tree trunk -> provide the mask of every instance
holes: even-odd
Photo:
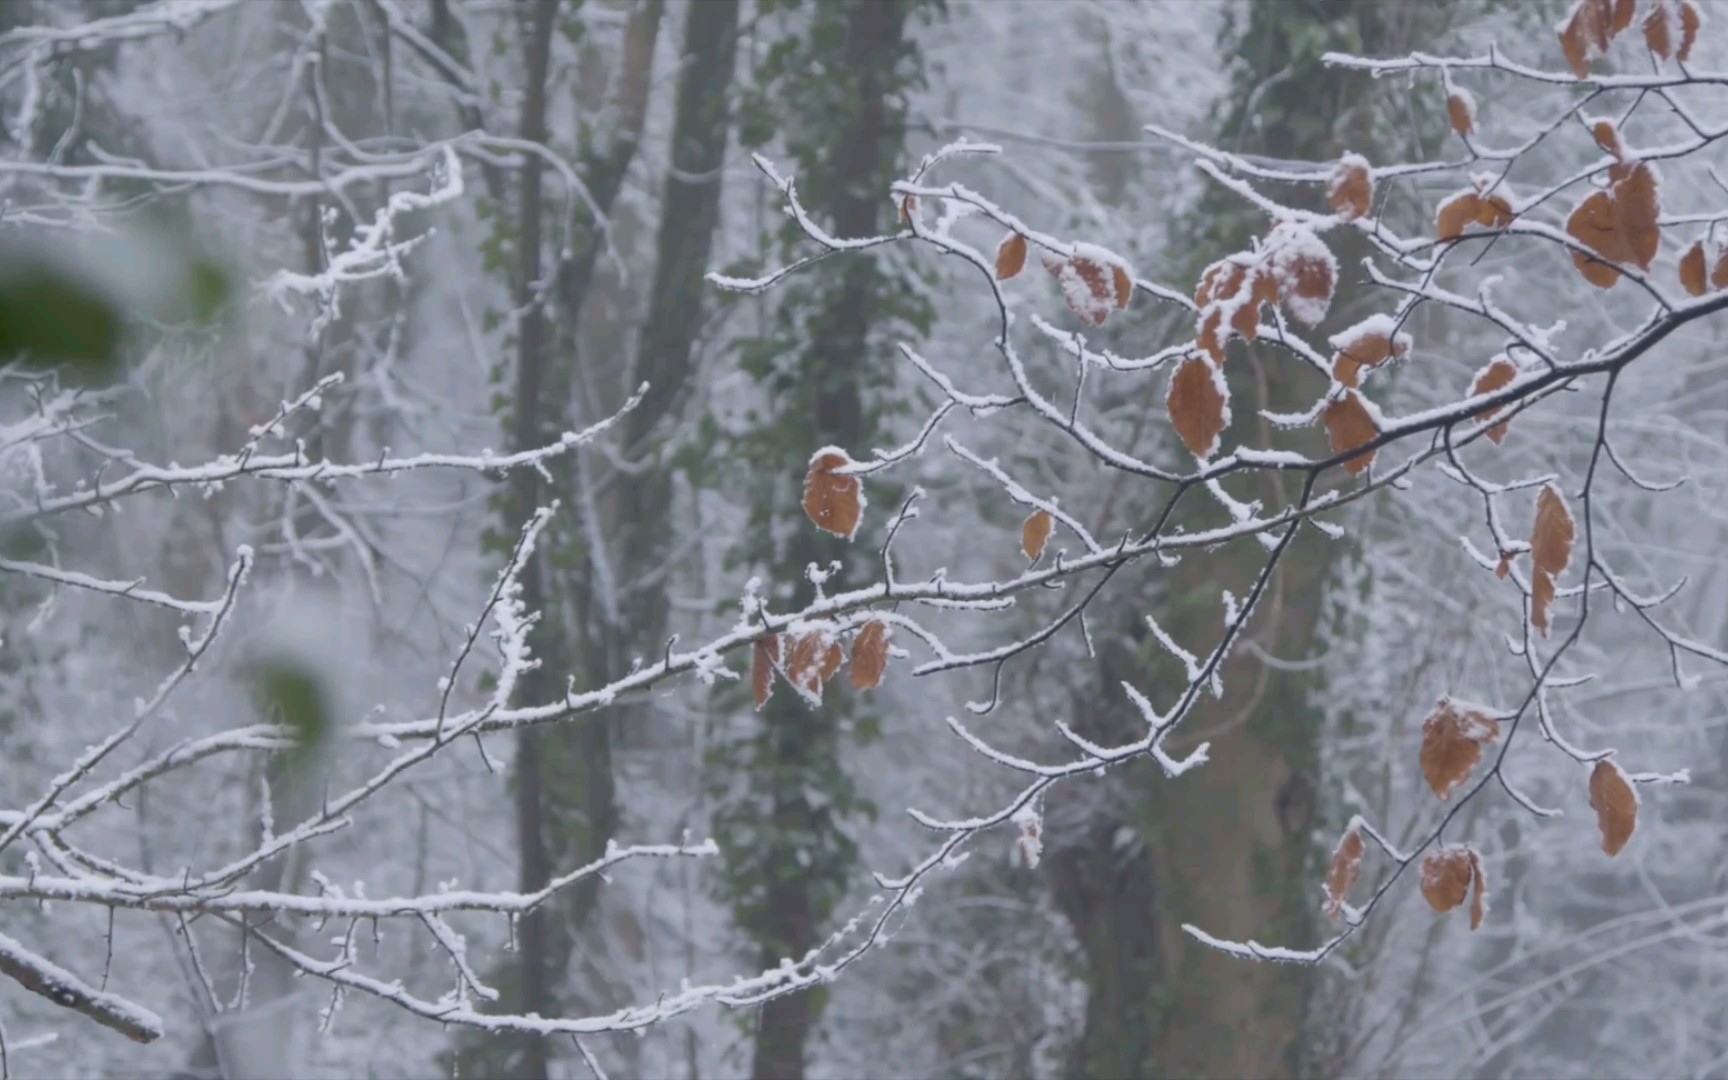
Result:
[[[1083,944],[1090,993],[1083,1033],[1073,1050],[1071,1073],[1083,1077],[1272,1077],[1304,1074],[1312,968],[1239,961],[1202,945],[1180,929],[1187,922],[1223,937],[1304,944],[1315,936],[1313,851],[1321,722],[1312,675],[1270,667],[1240,647],[1223,667],[1224,697],[1203,696],[1170,743],[1173,753],[1211,742],[1208,764],[1170,781],[1148,763],[1119,773],[1107,807],[1059,842],[1053,835],[1048,865],[1055,897]],[[1253,7],[1241,47],[1254,73],[1221,129],[1245,134],[1231,149],[1291,158],[1330,158],[1347,149],[1372,154],[1372,80],[1319,65],[1319,52],[1355,37],[1369,54],[1398,53],[1423,13],[1347,0]],[[1098,693],[1074,706],[1094,737],[1119,743],[1144,731],[1137,711],[1124,707],[1119,687],[1124,680],[1149,693],[1184,679],[1139,625],[1139,611],[1157,610],[1163,628],[1190,650],[1205,656],[1222,634],[1220,590],[1243,596],[1266,551],[1240,542],[1215,552],[1190,554],[1114,615],[1124,632],[1100,649]],[[1310,531],[1293,542],[1248,628],[1248,636],[1273,656],[1301,660],[1313,654],[1326,585],[1338,549]],[[1259,351],[1231,366],[1238,437],[1254,445],[1272,444],[1260,411],[1299,412],[1323,389],[1317,379],[1281,357]],[[1247,229],[1264,227],[1225,201],[1201,206],[1203,262],[1247,246]],[[1237,498],[1260,498],[1271,513],[1298,494],[1292,480],[1273,475]],[[1344,275],[1325,332],[1338,328],[1361,293],[1357,275]],[[1276,72],[1286,84],[1277,107],[1255,89]],[[1325,450],[1324,436],[1312,431],[1301,446],[1280,435],[1278,445],[1300,451]],[[1340,266],[1358,265],[1364,250],[1337,250]],[[1244,103],[1259,99],[1250,118]]]
[[[540,290],[543,195],[541,160],[528,155],[521,169],[516,230],[515,302],[520,315],[512,429],[516,450],[526,450],[540,443],[542,431],[541,397],[546,375],[546,326]],[[542,776],[539,757],[540,732],[527,728],[517,736],[515,802],[519,864],[519,887],[522,892],[536,892],[550,881],[551,869],[544,832]],[[525,93],[519,127],[519,137],[538,143],[546,138],[547,86],[557,0],[534,0],[527,24]],[[551,982],[548,909],[540,905],[518,918],[519,1012],[553,1017],[557,1013]],[[509,519],[514,534],[541,505],[537,470],[522,469],[511,472]],[[522,1038],[515,1075],[538,1080],[547,1076],[549,1059],[545,1040],[531,1035]],[[521,572],[522,601],[531,612],[545,610],[548,599],[540,557],[529,560]],[[518,686],[519,701],[541,702],[555,686],[548,666],[527,671]],[[530,643],[542,661],[556,664],[558,651],[547,621],[541,621]]]
[[[836,236],[849,239],[875,234],[887,197],[870,182],[894,162],[902,133],[889,130],[885,80],[900,50],[909,6],[901,0],[849,0],[843,63],[857,92],[858,111],[851,124],[835,126],[831,195],[826,206],[811,207],[830,216]],[[871,323],[871,263],[852,259],[814,321],[803,369],[808,406],[819,438],[839,446],[856,446],[864,439],[860,367]],[[838,757],[838,715],[833,708],[812,709],[791,692],[773,695],[763,713],[776,775],[799,777],[823,760]],[[817,992],[807,991],[771,1000],[762,1006],[751,1073],[758,1080],[793,1080],[804,1076],[807,1047],[823,1001]],[[766,906],[776,931],[763,941],[762,963],[774,967],[783,957],[799,958],[817,943],[831,901],[816,898],[801,874],[773,873],[767,884]],[[830,808],[810,806],[801,780],[773,785],[770,828],[780,837],[807,836],[825,829]],[[844,557],[846,544],[806,527],[796,531],[783,565],[791,574]]]

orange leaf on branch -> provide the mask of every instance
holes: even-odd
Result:
[[[1016,232],[1008,234],[999,245],[996,257],[995,271],[998,280],[1006,280],[1014,277],[1022,271],[1026,262],[1028,245],[1026,237]]]
[[[1365,846],[1359,829],[1352,824],[1341,838],[1332,855],[1325,886],[1328,901],[1326,907],[1328,916],[1335,920],[1340,917],[1347,895],[1358,879]]]
[[[1361,155],[1347,153],[1341,157],[1328,182],[1328,199],[1331,210],[1346,220],[1352,220],[1368,215],[1372,205],[1373,185],[1369,163]]]
[[[1502,355],[1495,358],[1475,375],[1467,395],[1473,397],[1493,393],[1507,386],[1517,377],[1517,366],[1508,358]],[[1502,421],[1488,429],[1487,437],[1497,445],[1501,443],[1508,432],[1509,421]],[[1501,409],[1495,408],[1484,412],[1479,418],[1483,423],[1491,420]]]
[[[888,660],[889,625],[880,619],[873,619],[865,624],[854,639],[851,658],[851,679],[853,687],[858,690],[869,690],[879,686],[884,676]]]
[[[1358,390],[1346,390],[1343,396],[1329,404],[1324,411],[1323,418],[1334,454],[1339,454],[1365,446],[1379,435],[1379,430],[1368,411]],[[1353,475],[1361,473],[1371,465],[1376,452],[1371,450],[1349,458],[1343,463],[1346,471]]]
[[[1051,514],[1047,511],[1040,509],[1031,514],[1023,523],[1021,542],[1023,551],[1030,561],[1035,562],[1041,555],[1052,532],[1053,522]]]
[[[1634,787],[1624,773],[1612,759],[1601,759],[1593,767],[1589,781],[1589,799],[1591,808],[1596,812],[1604,852],[1611,857],[1623,849],[1635,830],[1639,801]]]
[[[802,504],[809,519],[820,529],[850,541],[855,536],[866,502],[859,477],[835,471],[854,463],[845,451],[835,447],[828,447],[814,453],[805,479]]]
[[[1174,427],[1188,449],[1198,458],[1203,460],[1211,456],[1217,446],[1218,438],[1229,422],[1227,388],[1223,376],[1215,366],[1198,357],[1189,357],[1183,360],[1171,377],[1167,392],[1166,405]]]
[[[1424,722],[1420,761],[1425,780],[1439,799],[1447,800],[1454,789],[1465,780],[1482,758],[1483,746],[1499,739],[1499,723],[1479,711],[1462,711],[1449,699],[1442,698],[1434,713]]]

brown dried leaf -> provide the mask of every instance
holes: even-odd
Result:
[[[1183,361],[1171,378],[1167,393],[1167,409],[1177,432],[1186,446],[1197,458],[1204,459],[1210,456],[1217,446],[1218,437],[1227,425],[1229,416],[1222,377],[1213,366],[1198,358],[1190,357]]]
[[[1053,520],[1050,512],[1040,509],[1031,514],[1025,521],[1022,528],[1022,549],[1028,559],[1034,562],[1040,557],[1052,532]]]
[[[1216,306],[1208,309],[1202,321],[1196,341],[1197,347],[1208,355],[1215,366],[1221,368],[1225,359],[1223,347],[1224,341],[1222,327],[1222,312]]]
[[[805,480],[803,494],[803,507],[810,520],[819,528],[834,535],[850,540],[855,534],[860,523],[864,504],[861,481],[855,476],[838,474],[834,471],[852,463],[846,452],[833,448],[828,448],[813,455]]]
[[[1442,240],[1458,239],[1463,235],[1467,226],[1477,221],[1481,211],[1482,199],[1473,192],[1465,192],[1448,199],[1441,204],[1437,213],[1437,237]]]
[[[1728,289],[1728,244],[1724,246],[1712,271],[1710,281],[1713,289],[1717,290]]]
[[[1576,249],[1569,249],[1575,266],[1586,280],[1600,288],[1611,288],[1621,277],[1621,273],[1610,264],[1628,259],[1630,252],[1619,232],[1613,199],[1607,191],[1595,191],[1583,200],[1567,220],[1566,231],[1573,239],[1602,257],[1599,261]]]
[[[1635,830],[1638,808],[1638,798],[1631,784],[1619,766],[1610,759],[1598,760],[1592,771],[1589,782],[1590,806],[1597,814],[1604,852],[1611,857],[1623,849]]]
[[[1517,375],[1517,368],[1506,356],[1498,356],[1477,373],[1468,391],[1468,396],[1472,397],[1495,392],[1510,384]],[[1497,445],[1501,443],[1508,431],[1508,421],[1502,421],[1489,429],[1486,436]],[[1480,419],[1486,422],[1499,412],[1498,407],[1481,413]]]
[[[1470,772],[1481,761],[1483,744],[1498,741],[1499,722],[1478,712],[1461,713],[1449,699],[1442,699],[1434,713],[1424,722],[1420,761],[1425,779],[1438,798],[1446,801],[1454,789],[1467,778]]]
[[[1639,163],[1632,167],[1627,175],[1613,186],[1613,201],[1617,231],[1628,255],[1642,269],[1648,270],[1659,249],[1660,237],[1658,222],[1660,203],[1656,174],[1647,164]]]
[[[1358,879],[1365,848],[1361,834],[1357,828],[1351,826],[1342,836],[1332,855],[1330,866],[1325,885],[1328,901],[1326,908],[1328,916],[1333,919],[1339,919],[1348,893]]]
[[[1000,242],[996,258],[996,276],[998,280],[1007,280],[1016,276],[1023,270],[1027,257],[1028,245],[1026,237],[1018,233],[1010,233]]]
[[[1510,202],[1504,195],[1494,193],[1479,197],[1475,217],[1476,223],[1489,228],[1500,229],[1512,223],[1515,215]]]
[[[854,639],[851,658],[851,680],[854,688],[861,691],[875,688],[881,684],[889,657],[888,649],[889,631],[888,624],[878,619],[867,622]]]
[[[1222,273],[1226,264],[1219,262],[1211,265],[1204,271],[1196,287],[1194,301],[1197,309],[1204,309],[1211,305],[1214,286]]]
[[[1612,120],[1603,119],[1595,122],[1591,129],[1594,140],[1603,151],[1620,160],[1624,160],[1625,152],[1616,125]]]
[[[1474,125],[1472,111],[1469,102],[1456,93],[1447,96],[1447,104],[1450,122],[1453,129],[1459,136],[1466,137],[1474,133]]]
[[[1338,454],[1364,446],[1378,436],[1379,431],[1364,405],[1359,392],[1348,389],[1341,398],[1329,404],[1323,415],[1333,453]],[[1368,468],[1375,456],[1375,450],[1345,460],[1344,467],[1353,476]]]
[[[1702,296],[1709,291],[1706,270],[1706,254],[1702,241],[1695,241],[1686,251],[1679,260],[1679,280],[1685,290],[1694,297]]]
[[[1545,484],[1537,498],[1536,515],[1531,539],[1533,566],[1558,579],[1568,565],[1575,536],[1575,523],[1560,493],[1550,484]]]
[[[1128,305],[1131,298],[1134,286],[1132,277],[1126,269],[1118,265],[1112,267],[1112,281],[1115,293],[1115,305],[1117,309],[1125,309]]]
[[[1334,357],[1333,368],[1333,378],[1346,387],[1357,388],[1360,384],[1360,373],[1363,366],[1351,356],[1345,353],[1340,353]]]
[[[1676,50],[1676,59],[1683,63],[1689,61],[1692,48],[1696,41],[1702,22],[1701,15],[1692,0],[1682,0],[1680,7],[1681,39],[1679,46]]]
[[[1615,0],[1609,30],[1611,36],[1616,36],[1628,29],[1632,22],[1635,14],[1636,0]]]
[[[1556,593],[1554,578],[1545,571],[1535,570],[1532,574],[1531,599],[1531,622],[1544,636],[1548,635],[1550,629],[1549,610]]]
[[[1495,573],[1497,578],[1503,580],[1508,576],[1514,556],[1512,553],[1502,553],[1496,568]]]
[[[1459,846],[1443,847],[1424,859],[1420,884],[1422,895],[1436,912],[1444,913],[1458,907],[1465,901],[1474,876],[1470,849]]]
[[[1664,59],[1672,56],[1673,38],[1668,5],[1664,0],[1657,0],[1644,20],[1643,27],[1646,43],[1651,52]]]
[[[1348,221],[1365,216],[1371,210],[1373,186],[1370,169],[1362,159],[1354,155],[1346,155],[1335,169],[1328,183],[1329,202],[1332,211]]]
[[[1570,17],[1558,32],[1560,45],[1567,61],[1577,78],[1584,79],[1589,78],[1589,61],[1595,50],[1597,38],[1604,36],[1605,26],[1599,32],[1596,25],[1601,21],[1593,0],[1580,0],[1575,4]]]
[[[770,634],[756,640],[753,645],[751,678],[755,710],[760,710],[772,694],[774,670],[780,659],[780,640],[778,635]]]
[[[1473,849],[1470,853],[1470,864],[1472,873],[1473,891],[1470,919],[1470,927],[1472,931],[1479,929],[1487,913],[1487,884],[1480,858]]]
[[[911,195],[906,195],[901,200],[899,206],[900,217],[903,223],[909,227],[913,225],[913,217],[916,212],[918,205],[916,197]]]
[[[1262,281],[1271,281],[1271,276],[1262,270],[1257,269],[1253,272],[1251,294],[1248,300],[1235,305],[1230,317],[1230,328],[1244,339],[1251,342],[1257,339],[1259,326],[1260,301],[1255,298],[1262,295],[1265,289]],[[1276,295],[1276,283],[1272,282],[1271,291]]]
[[[1335,286],[1334,266],[1330,260],[1299,253],[1280,262],[1280,267],[1288,277],[1282,286],[1288,290],[1281,297],[1297,319],[1311,325],[1317,322],[1330,302]],[[1299,305],[1289,303],[1293,299],[1307,302]],[[1306,313],[1318,312],[1312,317],[1307,317]]]
[[[821,674],[825,650],[820,632],[808,632],[792,639],[785,664],[784,672],[788,681],[811,696],[820,697],[823,680]]]
[[[845,661],[845,653],[843,647],[836,641],[829,644],[823,652],[819,673],[820,680],[825,683],[833,678]]]

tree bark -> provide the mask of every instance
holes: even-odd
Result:
[[[1222,669],[1224,697],[1203,696],[1170,744],[1173,753],[1209,741],[1208,764],[1174,781],[1145,764],[1114,780],[1108,808],[1091,814],[1065,838],[1052,837],[1047,865],[1058,905],[1076,930],[1085,955],[1089,996],[1084,1029],[1072,1052],[1070,1074],[1085,1077],[1272,1077],[1308,1073],[1306,1034],[1313,970],[1305,967],[1244,962],[1203,946],[1180,929],[1190,922],[1222,937],[1305,944],[1314,937],[1314,851],[1322,719],[1311,676],[1269,667],[1239,647]],[[1222,130],[1248,133],[1234,148],[1280,157],[1325,159],[1347,149],[1372,152],[1371,79],[1319,66],[1312,32],[1323,22],[1373,55],[1400,52],[1425,15],[1394,5],[1325,0],[1295,13],[1278,4],[1254,8],[1243,46],[1261,79],[1279,71],[1298,73],[1281,93],[1301,106],[1259,107],[1248,117],[1241,97]],[[1075,702],[1076,714],[1095,737],[1119,743],[1145,730],[1136,710],[1125,708],[1118,686],[1125,680],[1150,693],[1184,679],[1140,627],[1138,611],[1155,610],[1165,631],[1203,656],[1221,636],[1220,589],[1242,596],[1266,553],[1256,544],[1236,544],[1212,553],[1189,555],[1112,616],[1123,632],[1100,649],[1098,690]],[[1298,537],[1278,568],[1247,635],[1273,656],[1300,660],[1312,654],[1336,549],[1311,533]],[[1241,431],[1263,411],[1292,412],[1306,408],[1324,387],[1296,366],[1257,355],[1232,363],[1232,395],[1242,440],[1270,446],[1271,430]],[[1296,489],[1278,476],[1236,496],[1263,499],[1269,511],[1292,500]],[[1213,225],[1209,258],[1246,247],[1245,228]],[[1345,274],[1325,333],[1345,321],[1362,290]],[[1199,208],[1203,222],[1241,221],[1241,210],[1226,202]],[[1311,431],[1306,448],[1280,437],[1281,447],[1324,451],[1324,436]],[[1340,266],[1358,265],[1365,250],[1337,250]]]
[[[843,62],[857,93],[858,111],[852,124],[835,126],[831,195],[825,207],[839,238],[874,235],[887,198],[867,180],[880,175],[898,152],[901,133],[889,130],[885,82],[902,44],[908,7],[904,0],[848,0]],[[860,358],[865,355],[871,320],[870,262],[856,259],[845,264],[839,283],[812,324],[804,390],[816,431],[838,446],[856,446],[863,439]],[[821,998],[809,991],[767,1001],[762,1007],[751,1074],[758,1080],[797,1080],[805,1075],[807,1045],[819,1017]],[[798,772],[820,757],[838,755],[838,719],[833,709],[811,709],[793,694],[781,692],[771,697],[763,714],[774,750],[773,768]],[[762,963],[774,967],[785,957],[799,958],[818,942],[824,916],[802,879],[775,873],[767,885],[767,905],[778,930],[763,944]],[[809,834],[828,810],[811,806],[799,785],[775,785],[770,813],[773,830],[782,835]],[[783,564],[794,572],[843,557],[846,545],[806,527],[797,531]]]
[[[516,450],[526,450],[541,442],[541,396],[546,374],[546,326],[541,296],[542,164],[537,156],[527,156],[520,173],[516,228],[515,301],[519,315],[512,427]],[[515,796],[520,891],[531,892],[544,888],[551,875],[542,811],[543,797],[539,750],[540,733],[528,728],[516,737]],[[523,140],[545,141],[550,51],[558,0],[534,0],[527,22],[525,92],[518,133]],[[524,913],[517,922],[520,1012],[545,1016],[557,1014],[551,984],[548,910],[542,905]],[[537,511],[541,496],[536,469],[513,470],[510,479],[509,521],[514,533]],[[547,1076],[549,1056],[545,1040],[531,1035],[521,1039],[516,1075],[537,1080]],[[544,610],[548,599],[540,557],[528,560],[521,573],[522,601],[530,611]],[[552,682],[546,665],[526,672],[519,685],[519,700],[542,701]],[[542,660],[555,662],[543,621],[531,640]]]

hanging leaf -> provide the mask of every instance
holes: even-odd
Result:
[[[1456,88],[1447,96],[1447,106],[1449,118],[1452,128],[1460,137],[1468,137],[1475,132],[1475,102],[1469,92],[1460,88]]]
[[[1424,777],[1438,798],[1446,801],[1454,789],[1465,780],[1481,759],[1484,745],[1498,741],[1500,724],[1492,718],[1475,711],[1462,712],[1448,699],[1441,699],[1436,711],[1424,721],[1420,760]]]
[[[1715,265],[1712,270],[1710,281],[1713,290],[1718,290],[1728,289],[1728,245],[1723,245]]]
[[[1131,298],[1134,286],[1131,274],[1123,266],[1116,265],[1111,267],[1112,273],[1112,280],[1115,292],[1115,305],[1117,309],[1125,309],[1128,305]]]
[[[1626,155],[1615,122],[1608,119],[1602,119],[1594,122],[1591,127],[1592,136],[1599,147],[1617,159],[1623,161]]]
[[[1473,884],[1473,892],[1470,916],[1470,927],[1472,931],[1479,929],[1488,910],[1487,895],[1487,883],[1480,859],[1476,852],[1472,851],[1470,856]]]
[[[753,645],[751,678],[755,710],[760,710],[772,695],[774,669],[778,666],[780,659],[780,640],[778,635],[770,634],[756,640]]]
[[[1358,880],[1365,847],[1360,831],[1352,826],[1343,835],[1334,850],[1325,884],[1328,901],[1326,908],[1328,916],[1335,920],[1340,917],[1344,903],[1350,890]]]
[[[888,647],[890,629],[887,623],[877,618],[866,623],[856,636],[853,643],[851,661],[851,680],[854,688],[861,691],[873,689],[880,685],[884,676],[889,656]]]
[[[1493,393],[1507,386],[1517,377],[1517,366],[1505,356],[1498,356],[1477,373],[1468,391],[1470,397]],[[1490,427],[1486,436],[1497,445],[1501,443],[1508,432],[1509,421],[1503,421]],[[1484,423],[1492,419],[1501,409],[1496,408],[1485,411],[1478,419]]]
[[[1353,220],[1367,215],[1371,209],[1373,189],[1371,170],[1365,158],[1355,154],[1344,154],[1335,168],[1328,182],[1328,197],[1331,210],[1345,220]]]
[[[1646,45],[1652,53],[1663,59],[1671,58],[1673,51],[1674,33],[1669,6],[1665,0],[1655,0],[1643,24]]]
[[[1568,17],[1559,29],[1559,39],[1563,53],[1577,78],[1586,80],[1589,76],[1589,61],[1607,51],[1617,13],[1614,0],[1577,0]]]
[[[1535,521],[1531,541],[1533,562],[1536,568],[1557,577],[1567,568],[1575,535],[1575,522],[1558,490],[1546,483],[1538,495]]]
[[[1021,539],[1023,551],[1030,561],[1037,562],[1052,532],[1053,520],[1050,512],[1040,509],[1031,514],[1023,523]]]
[[[1681,26],[1681,40],[1676,52],[1676,59],[1683,63],[1689,61],[1691,52],[1702,24],[1701,14],[1693,0],[1682,0],[1679,6],[1679,18]]]
[[[1228,424],[1227,389],[1222,376],[1214,366],[1203,359],[1189,357],[1182,362],[1170,379],[1167,394],[1167,408],[1175,429],[1188,449],[1200,460],[1210,457],[1216,448],[1219,436]]]
[[[1424,859],[1420,883],[1422,895],[1436,912],[1443,913],[1454,909],[1464,903],[1475,875],[1473,867],[1474,853],[1466,847],[1453,845],[1442,848]]]
[[[804,483],[803,507],[808,517],[818,528],[848,540],[853,538],[860,523],[865,502],[860,479],[855,476],[840,474],[835,471],[853,463],[846,451],[828,446],[813,455]]]
[[[794,637],[790,642],[784,672],[788,682],[813,704],[819,704],[821,700],[829,651],[820,631],[812,631]]]
[[[1619,766],[1611,759],[1601,759],[1594,765],[1589,782],[1590,805],[1597,815],[1604,853],[1612,857],[1623,849],[1635,830],[1639,803],[1635,789]]]
[[[822,651],[820,667],[818,672],[820,680],[824,683],[830,681],[843,665],[845,658],[844,648],[835,640],[827,644]]]
[[[1686,251],[1679,261],[1679,280],[1685,290],[1693,297],[1705,295],[1709,290],[1707,279],[1706,254],[1702,241],[1695,241]]]
[[[1437,209],[1436,224],[1437,237],[1442,240],[1454,240],[1462,237],[1467,227],[1475,222],[1479,212],[1481,200],[1474,192],[1464,192],[1452,196],[1442,202]]]
[[[1615,228],[1630,259],[1642,269],[1648,270],[1656,255],[1660,244],[1659,218],[1660,214],[1660,201],[1657,176],[1648,164],[1640,162],[1632,167],[1627,175],[1612,186],[1615,215]]]
[[[1531,624],[1545,636],[1549,633],[1550,627],[1548,612],[1556,593],[1555,579],[1546,571],[1534,570],[1532,574],[1531,593]]]
[[[1324,317],[1329,307],[1337,277],[1336,261],[1330,250],[1310,228],[1286,221],[1275,227],[1264,245],[1269,257],[1266,265],[1276,285],[1278,299],[1296,320],[1310,326],[1317,325]]]
[[[998,280],[1007,280],[1016,276],[1023,270],[1027,258],[1028,244],[1026,237],[1016,232],[1006,236],[999,245],[996,257],[996,276]]]
[[[1610,264],[1630,260],[1631,253],[1619,231],[1613,200],[1608,191],[1595,191],[1585,198],[1567,219],[1566,232],[1575,240],[1601,257],[1597,260],[1576,249],[1569,249],[1575,266],[1583,277],[1592,284],[1604,289],[1613,287],[1621,277],[1621,273]]]
[[[1609,30],[1610,36],[1616,36],[1629,28],[1634,18],[1636,6],[1636,0],[1614,0]]]
[[[1496,567],[1495,573],[1497,578],[1503,580],[1509,575],[1512,561],[1515,556],[1511,553],[1507,553],[1503,552]]]
[[[909,227],[913,226],[913,219],[918,207],[918,203],[916,197],[912,195],[906,195],[901,200],[899,206],[900,217],[903,223]]]
[[[1379,435],[1379,430],[1367,410],[1359,393],[1354,390],[1347,390],[1342,397],[1328,405],[1323,414],[1333,454],[1341,454],[1366,445]],[[1376,452],[1371,450],[1344,461],[1344,468],[1352,475],[1359,474],[1371,465]]]

